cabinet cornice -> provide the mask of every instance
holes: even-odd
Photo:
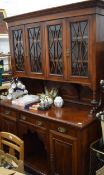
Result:
[[[5,18],[4,21],[8,22],[12,22],[18,19],[21,20],[25,18],[26,20],[26,18],[28,19],[34,17],[39,17],[45,15],[55,14],[60,13],[71,11],[88,8],[96,8],[98,7],[104,9],[104,1],[99,0],[97,3],[97,0],[90,0],[92,1],[87,1],[75,3],[70,4],[62,6],[55,7],[46,9],[39,10],[32,12],[27,13],[18,15]]]

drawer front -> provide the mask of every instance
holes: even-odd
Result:
[[[42,127],[46,128],[47,126],[47,122],[42,120],[42,119],[34,115],[33,118],[30,113],[30,115],[24,114],[20,114],[19,120],[27,124],[37,126],[38,127]]]
[[[78,133],[78,130],[77,130],[71,126],[58,122],[57,123],[53,122],[50,124],[50,129],[58,132],[64,134],[72,136],[77,137]]]
[[[12,118],[16,118],[17,115],[16,111],[15,111],[12,109],[5,107],[1,107],[0,110],[0,114],[6,117]]]

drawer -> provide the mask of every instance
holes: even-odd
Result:
[[[33,115],[35,116],[31,116],[31,113],[30,115],[24,114],[20,114],[19,120],[27,124],[32,125],[39,127],[43,127],[46,128],[47,126],[47,122],[43,120],[37,116]]]
[[[68,125],[58,122],[54,123],[56,122],[52,122],[50,125],[50,129],[56,131],[60,133],[65,134],[72,136],[75,136],[75,138],[78,134],[78,130],[77,130],[73,127],[69,125]]]
[[[0,110],[0,114],[6,117],[15,118],[16,118],[17,113],[15,113],[17,112],[12,109],[5,107],[1,107]]]

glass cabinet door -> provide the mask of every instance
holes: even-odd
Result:
[[[86,76],[84,77],[88,76],[88,21],[80,21],[78,22],[74,22],[70,24],[71,30],[71,63],[72,61],[71,68],[71,72],[73,76]]]
[[[43,38],[42,39],[43,35],[43,29],[42,24],[33,23],[35,24],[26,25],[26,40],[27,48],[28,66],[29,74],[34,77],[38,77],[42,78],[44,74],[44,66],[45,62],[44,57],[44,41],[42,44]]]
[[[78,81],[78,78],[80,81],[84,81],[88,82],[89,74],[90,71],[89,64],[90,45],[89,34],[89,26],[90,20],[87,18],[81,18],[74,19],[73,17],[68,23],[68,33],[67,48],[67,52],[68,70],[68,79],[72,79],[76,81]]]
[[[64,75],[64,60],[65,62],[64,57],[64,46],[65,48],[63,38],[64,29],[62,21],[58,20],[57,21],[53,21],[49,22],[46,23],[46,34],[47,38],[46,42],[47,46],[46,45],[47,50],[46,54],[47,66],[48,64],[47,69],[47,77],[50,79],[55,79],[53,78],[59,79],[63,79]]]
[[[26,71],[25,64],[26,64],[25,61],[25,48],[24,33],[24,27],[22,26],[18,26],[11,28],[10,33],[11,31],[11,37],[12,37],[10,42],[11,42],[12,47],[11,48],[12,50],[11,51],[12,55],[11,53],[12,57],[11,55],[12,58],[13,68],[14,73],[18,76],[18,75],[22,75],[26,74],[25,69]]]

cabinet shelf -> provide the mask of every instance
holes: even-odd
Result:
[[[88,38],[88,36],[84,36],[82,37],[72,37],[72,41],[77,41],[75,40],[82,41],[82,39],[85,40],[89,39]]]
[[[32,155],[27,157],[25,161],[25,165],[26,169],[30,169],[34,171],[35,169],[35,172],[40,173],[41,172],[43,174],[48,175],[47,171],[48,169],[48,163],[46,157],[45,157],[42,155],[38,155],[40,154],[36,155]]]
[[[12,74],[8,72],[6,72],[2,73],[3,78],[4,77],[8,77],[13,75]]]
[[[2,68],[3,66],[3,70],[1,74],[1,84],[0,88],[1,94],[3,90],[4,91],[5,89],[5,91],[9,88],[10,84],[10,81],[12,77],[11,66],[11,58],[10,54],[2,54],[4,53],[0,54],[0,61],[1,59],[3,63]]]
[[[81,62],[86,63],[88,63],[88,61],[86,60],[81,61],[83,60],[74,60],[74,64],[77,63],[83,63]]]

